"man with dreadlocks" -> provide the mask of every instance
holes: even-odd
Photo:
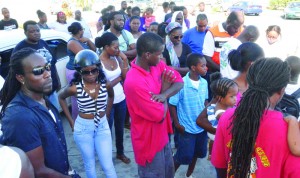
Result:
[[[36,51],[31,48],[23,48],[12,55],[11,59],[9,72],[0,95],[1,102],[0,103],[3,107],[1,111],[2,119],[3,144],[9,146],[17,147],[24,151],[28,157],[34,169],[34,173],[36,177],[57,177],[68,178],[69,165],[67,149],[63,128],[59,113],[53,104],[47,99],[46,95],[52,91],[52,83],[50,67],[51,64],[41,55]]]
[[[239,105],[236,109],[230,109],[225,112],[220,119],[213,148],[211,162],[217,168],[218,177],[223,178],[229,177],[240,178],[253,177],[260,178],[293,178],[300,177],[300,158],[293,156],[289,150],[287,140],[287,133],[288,129],[283,117],[282,113],[274,110],[275,106],[281,99],[284,93],[290,77],[290,70],[287,63],[277,58],[269,58],[255,61],[248,71],[247,80],[249,86],[248,90],[244,93]]]

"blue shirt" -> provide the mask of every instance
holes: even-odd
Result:
[[[195,27],[186,31],[183,36],[182,41],[184,43],[188,45],[191,49],[193,53],[197,53],[202,54],[204,39],[206,32],[207,31],[201,32],[197,31],[196,27]]]
[[[199,127],[196,123],[196,120],[198,116],[204,108],[205,106],[204,104],[206,99],[208,99],[208,85],[206,80],[199,76],[200,83],[199,84],[198,88],[196,88],[192,85],[191,80],[189,77],[189,73],[188,72],[184,78],[183,76],[184,86],[176,95],[175,95],[170,98],[169,103],[177,107],[177,113],[180,125],[184,126],[185,127],[185,131],[192,134],[196,134],[202,132],[203,128]]]
[[[70,70],[75,70],[74,67],[74,61],[76,54],[71,51],[71,50],[67,48],[67,53],[69,57],[69,60],[67,64],[66,63],[66,68]],[[72,40],[74,40],[78,42],[84,49],[90,49],[90,47],[85,43],[83,43],[76,39],[72,37],[71,37],[68,42]]]
[[[144,29],[145,19],[144,17],[140,17],[140,21],[141,23],[139,29],[139,31],[144,31],[145,33],[146,29],[145,27]],[[130,26],[130,19],[126,20],[124,27],[124,29],[130,32],[131,31]]]
[[[19,148],[26,152],[33,150],[40,146],[43,148],[44,156],[44,162],[47,167],[57,171],[65,175],[69,174],[68,173],[69,165],[66,142],[65,138],[62,124],[58,110],[49,102],[46,99],[47,105],[52,112],[55,118],[56,122],[54,120],[48,110],[43,106],[34,100],[29,97],[25,95],[20,90],[9,104],[5,111],[3,118],[2,117],[3,144],[9,146],[14,146]]]

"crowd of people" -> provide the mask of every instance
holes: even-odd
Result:
[[[74,140],[82,157],[87,178],[97,178],[95,152],[105,176],[109,178],[116,178],[117,174],[112,158],[112,133],[115,128],[116,158],[128,165],[131,161],[125,154],[124,145],[124,131],[126,122],[129,122],[134,157],[138,167],[138,175],[142,178],[173,178],[180,165],[188,165],[185,177],[192,178],[198,158],[207,158],[216,169],[217,178],[233,177],[237,178],[252,177],[292,178],[300,176],[300,145],[299,103],[295,94],[299,90],[300,57],[279,52],[282,48],[280,27],[276,25],[269,26],[265,35],[265,44],[255,43],[260,34],[258,28],[253,25],[244,26],[244,14],[240,11],[232,11],[225,21],[209,22],[209,16],[203,2],[199,3],[199,9],[193,12],[196,16],[196,26],[192,27],[188,17],[188,8],[167,2],[162,3],[163,11],[158,17],[150,6],[142,13],[139,7],[127,7],[127,1],[122,1],[120,11],[116,11],[114,6],[105,7],[97,23],[97,36],[93,42],[89,25],[82,19],[80,10],[75,11],[75,19],[68,22],[64,12],[58,12],[56,22],[47,24],[47,15],[39,9],[37,12],[39,22],[28,20],[22,25],[26,38],[19,43],[12,52],[9,71],[0,94],[2,132],[0,150],[0,156],[5,153],[21,157],[14,171],[0,172],[0,177],[15,174],[31,177],[81,177],[70,167],[65,136],[60,114],[58,110],[61,107],[73,132]],[[61,89],[55,64],[56,59],[46,42],[42,40],[40,30],[52,29],[72,35],[67,44],[67,53],[69,57],[65,72],[68,86]],[[297,116],[278,108],[281,99],[292,95],[297,102]],[[19,27],[17,21],[11,18],[7,8],[1,8],[4,19],[0,21],[0,30],[11,30]],[[173,133],[176,150],[172,150],[170,143]],[[65,100],[71,96],[71,111]],[[10,167],[12,163],[4,165],[2,159],[0,165]]]

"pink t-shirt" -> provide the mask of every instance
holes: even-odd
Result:
[[[149,72],[140,67],[136,65],[134,60],[131,64],[132,68],[128,71],[124,85],[124,90],[126,97],[126,101],[129,112],[131,119],[131,136],[134,153],[137,164],[144,166],[146,165],[146,162],[151,163],[153,159],[157,152],[161,151],[168,142],[169,138],[167,134],[172,133],[172,128],[171,119],[168,111],[166,118],[161,122],[163,118],[164,112],[164,107],[163,103],[155,102],[151,100],[151,96],[150,92],[155,94],[159,94],[161,89],[161,77],[162,73],[166,68],[174,71],[176,78],[175,82],[183,82],[183,81],[179,73],[166,65],[166,64],[160,61],[156,66],[151,66]]]
[[[277,111],[266,110],[262,117],[258,134],[256,141],[255,153],[256,163],[257,167],[250,167],[254,170],[252,175],[255,175],[256,178],[293,178],[300,177],[300,158],[298,157],[292,156],[289,150],[287,142],[287,123],[283,119],[283,114]],[[230,156],[231,148],[229,148],[229,144],[231,140],[230,128],[228,129],[232,120],[231,117],[236,109],[228,109],[220,118],[213,147],[211,161],[213,165],[217,168],[227,168],[228,163],[230,160]]]

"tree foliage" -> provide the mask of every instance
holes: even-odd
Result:
[[[84,10],[90,10],[94,2],[94,0],[73,0],[76,1],[76,6],[82,8]]]
[[[270,9],[281,9],[285,8],[288,2],[296,1],[294,0],[270,0]]]

